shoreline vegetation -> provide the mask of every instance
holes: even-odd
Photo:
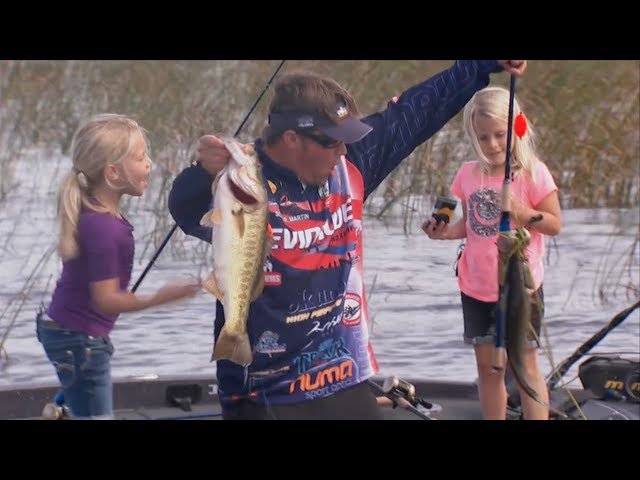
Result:
[[[124,211],[134,206],[153,218],[153,225],[143,239],[142,255],[152,255],[173,225],[166,206],[168,191],[175,176],[193,160],[198,137],[206,133],[234,133],[281,61],[193,61],[17,60],[0,62],[0,210],[20,184],[15,169],[34,150],[50,152],[50,158],[60,159],[68,156],[72,134],[81,120],[97,112],[116,112],[132,116],[149,131],[154,172],[149,192],[141,202],[125,202]],[[517,91],[523,110],[537,131],[537,148],[559,185],[562,209],[636,209],[640,204],[640,61],[557,61],[531,61],[526,75],[518,82]],[[460,163],[472,158],[472,152],[464,136],[461,112],[439,132],[422,145],[379,186],[365,206],[365,217],[392,223],[401,221],[405,233],[414,231],[430,212],[435,196],[447,194],[449,185]],[[383,109],[387,102],[410,86],[452,65],[453,60],[403,61],[358,60],[354,61],[287,61],[279,74],[303,69],[332,76],[352,92],[364,116]],[[260,134],[272,94],[269,88],[239,135],[239,141],[250,142]],[[173,254],[185,254],[179,234],[171,242]],[[492,84],[508,87],[508,75],[492,75]],[[623,231],[638,227],[622,218],[618,223]],[[207,251],[204,245],[189,253],[198,258]],[[637,255],[638,236],[629,256]]]
[[[14,186],[12,172],[24,147],[47,146],[67,156],[72,135],[80,120],[98,112],[110,111],[131,115],[149,130],[155,167],[169,181],[191,160],[198,137],[206,132],[227,133],[235,131],[279,63],[279,61],[44,61],[0,61],[0,203]],[[538,148],[560,187],[563,208],[633,207],[639,205],[640,121],[640,61],[531,61],[527,73],[518,84],[518,92],[524,111],[538,131]],[[361,61],[287,61],[281,73],[302,69],[332,75],[354,94],[363,116],[383,109],[388,101],[413,84],[451,65],[453,61]],[[384,217],[385,204],[398,197],[445,194],[455,170],[472,153],[464,137],[460,113],[443,129],[410,156],[375,193],[386,200],[373,215]],[[249,119],[239,137],[241,141],[250,141],[261,132],[270,98],[270,89]],[[493,75],[491,83],[508,87],[507,75]]]

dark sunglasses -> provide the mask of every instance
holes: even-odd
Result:
[[[342,143],[342,142],[326,135],[317,133],[313,133],[308,131],[301,131],[297,130],[296,133],[317,143],[324,148],[329,149],[339,147]]]

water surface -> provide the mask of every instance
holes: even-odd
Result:
[[[477,377],[472,349],[462,342],[462,314],[453,265],[459,241],[431,241],[419,231],[417,220],[406,235],[401,220],[389,225],[367,217],[364,238],[366,280],[373,324],[372,341],[383,375],[472,382]],[[540,360],[545,373],[606,324],[619,311],[633,303],[640,282],[638,265],[640,256],[637,242],[639,215],[638,211],[580,210],[564,211],[564,228],[554,241],[549,241],[545,282],[546,328]],[[15,187],[0,208],[0,338],[10,329],[5,346],[8,357],[0,357],[0,386],[57,381],[54,372],[35,337],[34,320],[36,305],[48,298],[62,267],[57,257],[46,253],[56,242],[55,206],[57,181],[69,164],[69,160],[35,151],[17,166]],[[111,336],[116,349],[113,359],[113,376],[205,374],[215,376],[215,364],[209,361],[212,349],[212,329],[215,305],[213,297],[204,292],[187,303],[121,315]],[[177,232],[141,285],[139,293],[150,293],[172,278],[206,274],[208,265],[204,243]],[[172,225],[165,207],[153,209],[158,192],[155,184],[143,199],[128,202],[128,219],[134,224],[137,247],[132,283],[138,278],[157,247],[146,243],[151,238],[162,239]],[[622,356],[637,359],[640,341],[640,314],[637,310],[597,346],[594,352],[625,352]],[[165,226],[153,235],[156,217],[165,219]],[[568,381],[577,374],[576,366],[565,377]]]

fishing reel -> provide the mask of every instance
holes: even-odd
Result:
[[[416,390],[414,385],[396,376],[391,376],[384,380],[382,388],[383,392],[393,401],[393,408],[397,408],[397,399],[401,398],[416,408],[420,405],[428,410],[432,410],[435,405],[416,395]]]

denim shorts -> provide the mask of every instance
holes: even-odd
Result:
[[[37,338],[43,346],[45,353],[55,369],[63,391],[65,403],[74,419],[113,419],[113,398],[111,372],[111,359],[114,349],[109,337],[97,337],[63,327],[48,317],[45,312],[39,311],[36,320],[36,328]]]
[[[498,302],[483,302],[469,296],[461,292],[461,296],[464,322],[464,342],[473,345],[487,343],[495,343],[496,339],[496,329],[495,310]],[[544,297],[543,290],[541,285],[537,292],[539,293],[539,299],[542,308],[541,315],[538,314],[538,310],[534,306],[534,296],[532,294],[531,323],[538,339],[540,337],[541,325],[544,314]],[[534,336],[530,334],[528,338],[528,347],[539,347],[539,345]]]

